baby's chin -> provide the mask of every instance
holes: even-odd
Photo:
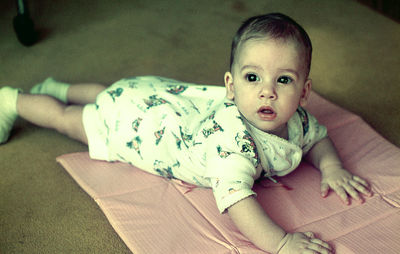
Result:
[[[260,124],[253,124],[252,122],[252,125],[256,127],[258,129],[264,132],[269,134],[278,136],[283,137],[285,137],[287,132],[287,124],[284,124],[275,128],[271,128],[271,127]]]

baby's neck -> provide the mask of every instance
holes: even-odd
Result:
[[[275,135],[286,140],[288,140],[288,131],[287,124],[285,124],[285,125],[281,127],[276,130],[269,132],[268,133]]]

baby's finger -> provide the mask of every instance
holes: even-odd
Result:
[[[350,185],[349,184],[345,184],[343,187],[346,191],[353,199],[363,202],[363,200],[360,196],[356,189]]]
[[[317,238],[312,238],[310,241],[313,243],[318,244],[326,248],[327,249],[331,250],[332,249],[329,244]]]
[[[349,205],[350,203],[346,192],[343,187],[339,186],[340,187],[337,187],[333,189],[335,192],[346,205]]]
[[[354,174],[352,178],[354,178],[352,179],[358,182],[367,187],[369,186],[367,182],[363,179],[355,175]]]
[[[310,232],[304,232],[303,234],[309,238],[313,238],[314,237],[314,233]]]
[[[358,181],[352,180],[351,179],[350,183],[357,191],[364,194],[368,196],[372,196],[370,195],[372,194],[370,190],[365,187],[365,186],[361,184]]]
[[[329,190],[330,189],[328,184],[324,183],[322,183],[321,186],[321,195],[323,198],[327,197]]]
[[[312,252],[308,252],[311,253],[329,254],[331,254],[331,249],[328,245],[327,247],[318,243],[311,242],[306,248],[307,250],[303,253],[308,253],[307,251],[309,250]],[[315,240],[317,240],[316,238]]]
[[[372,193],[370,189],[369,188],[369,184],[363,179],[357,176],[353,176],[354,184],[356,185],[353,185],[358,191],[368,196],[372,196]]]

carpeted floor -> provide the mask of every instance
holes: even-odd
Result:
[[[24,47],[16,39],[12,26],[12,20],[16,12],[15,1],[0,1],[0,84],[24,88],[27,92],[31,86],[49,76],[68,82],[99,82],[107,85],[123,77],[148,74],[164,76],[191,82],[222,85],[222,77],[228,66],[231,39],[241,21],[250,16],[270,12],[282,12],[291,16],[304,26],[309,33],[314,45],[314,55],[311,74],[314,90],[328,99],[361,116],[382,135],[396,145],[400,147],[400,71],[400,25],[353,0],[306,0],[302,1],[290,0],[227,0],[223,1],[209,0],[200,1],[192,0],[167,1],[161,0],[123,0],[119,1],[93,0],[80,1],[48,0],[29,0],[32,16],[41,34],[40,42],[31,47]],[[85,146],[70,140],[52,131],[40,129],[19,119],[7,144],[0,146],[0,253],[129,253],[128,249],[115,233],[94,201],[90,199],[55,161],[56,156],[66,153],[86,150]]]

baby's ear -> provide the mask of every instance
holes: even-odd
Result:
[[[307,79],[304,85],[302,93],[300,100],[300,106],[303,107],[307,105],[309,97],[311,90],[312,85],[312,81],[311,79]]]
[[[233,77],[231,73],[232,72],[226,72],[224,76],[224,81],[226,89],[226,97],[231,100],[235,99],[234,98],[234,88]]]

